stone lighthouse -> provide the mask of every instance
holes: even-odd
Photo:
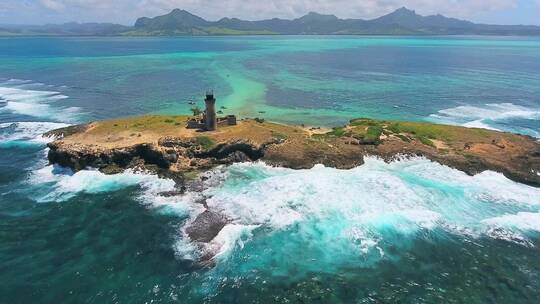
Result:
[[[216,99],[214,98],[214,94],[212,90],[210,90],[206,92],[205,104],[206,104],[205,117],[205,129],[208,131],[213,131],[217,129],[217,118],[216,114],[215,105]]]

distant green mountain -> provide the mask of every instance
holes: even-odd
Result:
[[[61,24],[33,25],[0,25],[0,35],[9,35],[13,36],[20,35],[39,35],[52,36],[56,35],[63,36],[93,36],[114,35],[129,31],[132,27],[109,23],[77,23],[74,22],[70,23]]]
[[[406,8],[401,8],[389,14],[372,20],[352,19],[341,19],[333,15],[324,15],[313,12],[297,19],[289,20],[275,18],[261,21],[247,21],[234,18],[224,18],[214,22],[206,20],[183,10],[176,9],[168,14],[152,18],[138,18],[133,31],[126,33],[137,35],[145,34],[152,35],[188,35],[239,34],[304,34],[308,35],[321,34],[348,34],[371,35],[540,35],[540,27],[518,25],[512,26],[476,24],[468,21],[445,17],[441,15],[421,16],[414,11]]]
[[[498,25],[476,24],[469,21],[446,17],[441,15],[422,16],[413,11],[406,8],[401,8],[391,13],[372,20],[352,19],[341,19],[333,15],[325,15],[312,12],[300,18],[289,20],[277,18],[257,21],[248,21],[235,18],[224,18],[217,21],[208,21],[184,10],[176,9],[165,15],[152,18],[144,17],[138,19],[133,27],[111,24],[87,23],[83,24],[73,23],[58,25],[32,26],[0,26],[0,35],[99,35],[153,36],[230,35],[379,35],[507,35],[540,36],[540,26],[514,25]]]

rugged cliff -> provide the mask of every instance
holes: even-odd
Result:
[[[422,123],[383,121],[364,119],[353,120],[346,126],[327,130],[302,128],[255,120],[243,120],[236,126],[225,127],[213,132],[200,132],[184,128],[187,116],[147,116],[99,122],[56,130],[46,134],[59,138],[49,144],[49,161],[78,171],[91,166],[107,173],[115,173],[128,168],[155,171],[159,174],[180,176],[185,173],[207,170],[217,165],[260,160],[268,164],[298,169],[312,167],[317,164],[344,169],[352,168],[362,164],[364,155],[374,155],[389,161],[397,157],[422,156],[473,175],[486,170],[499,171],[512,180],[540,187],[540,145],[535,139],[525,136],[488,130]]]
[[[349,169],[363,164],[364,155],[375,155],[387,161],[403,157],[422,156],[445,165],[461,170],[471,175],[487,170],[499,171],[512,180],[540,187],[540,145],[535,139],[525,136],[488,130],[420,123],[355,119],[346,126],[332,129],[306,128],[284,125],[257,120],[241,120],[237,126],[228,126],[212,132],[200,132],[185,128],[187,116],[145,116],[98,122],[55,130],[45,135],[58,138],[49,144],[50,150],[48,156],[51,163],[71,168],[75,171],[90,167],[97,168],[107,174],[119,173],[127,168],[152,172],[175,181],[177,190],[159,194],[163,196],[180,196],[187,190],[200,192],[204,189],[203,177],[194,178],[201,172],[219,165],[240,162],[262,161],[271,165],[299,169],[310,168],[317,164],[343,169]],[[204,198],[200,202],[206,209],[184,231],[201,250],[200,263],[211,266],[214,253],[211,242],[229,221],[226,217],[208,208]]]

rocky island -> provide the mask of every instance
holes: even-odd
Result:
[[[78,171],[87,168],[96,168],[107,174],[115,174],[127,169],[150,172],[175,181],[177,190],[159,194],[163,196],[181,195],[187,190],[202,191],[200,173],[220,165],[242,162],[261,161],[269,165],[298,169],[306,169],[318,164],[341,169],[350,169],[363,164],[364,156],[376,156],[388,161],[403,157],[422,156],[472,175],[488,170],[500,172],[510,179],[536,187],[540,186],[540,143],[531,137],[482,129],[414,122],[384,121],[363,118],[351,120],[346,126],[331,129],[309,128],[280,124],[257,119],[246,119],[208,131],[188,128],[194,118],[187,116],[144,116],[95,122],[50,131],[44,135],[56,137],[49,145],[48,157],[50,162]],[[206,211],[202,213],[187,227],[185,232],[205,253],[200,261],[210,264],[214,254],[209,243],[230,220],[211,210],[203,199]]]
[[[540,187],[540,143],[527,136],[482,129],[414,122],[382,121],[363,118],[351,120],[348,125],[331,129],[307,128],[280,124],[257,119],[242,119],[235,125],[221,127],[215,131],[205,132],[186,128],[190,116],[142,116],[122,119],[94,122],[51,131],[45,136],[55,136],[56,140],[50,143],[48,157],[51,163],[71,168],[76,171],[89,167],[96,168],[105,173],[117,173],[128,168],[152,171],[162,175],[182,177],[187,174],[207,170],[219,165],[250,161],[262,161],[269,165],[300,169],[310,168],[317,164],[343,169],[348,169],[361,165],[365,155],[377,156],[389,162],[397,157],[420,156],[460,170],[472,175],[488,170],[496,171],[515,181]]]

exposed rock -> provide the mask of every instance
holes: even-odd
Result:
[[[181,172],[159,169],[157,173],[159,177],[173,180],[175,183],[175,187],[178,189],[183,189],[184,192],[186,187],[185,183],[186,181],[184,174]]]
[[[201,242],[207,243],[214,239],[223,228],[223,227],[230,222],[223,216],[217,213],[207,210],[202,213],[186,228],[186,232],[192,241]]]
[[[80,133],[85,131],[91,126],[88,124],[83,124],[79,125],[75,125],[57,129],[46,132],[43,136],[48,137],[59,139],[78,133]]]
[[[105,122],[100,122],[56,130],[47,134],[63,137],[49,144],[49,161],[78,171],[88,167],[94,167],[107,174],[114,174],[128,168],[138,171],[147,171],[175,180],[179,192],[186,190],[184,172],[201,172],[219,165],[261,160],[270,165],[299,169],[308,169],[318,164],[341,169],[349,169],[363,164],[365,155],[379,156],[388,162],[397,157],[421,155],[429,159],[473,175],[486,170],[499,171],[512,180],[540,187],[540,144],[535,139],[525,136],[488,130],[472,129],[423,123],[398,123],[365,119],[355,120],[351,125],[327,133],[313,134],[297,127],[242,119],[239,125],[216,132],[197,133],[178,127],[156,133],[148,121],[164,121],[156,116]],[[130,129],[116,127],[130,123],[134,126],[145,124],[149,131],[136,126],[139,136],[135,139],[129,137]],[[400,129],[398,124],[406,124],[412,131]],[[445,134],[441,137],[430,139],[430,134]],[[372,132],[366,136],[371,127]],[[167,134],[184,134],[179,136]]]
[[[114,149],[104,149],[96,146],[74,145],[66,145],[61,141],[56,141],[48,144],[49,149],[48,158],[50,162],[78,171],[88,167],[92,167],[101,169],[113,165],[123,168],[128,168],[133,161],[137,159],[143,160],[145,164],[152,165],[156,165],[161,168],[168,169],[171,163],[167,158],[166,154],[163,153],[154,146],[150,144],[143,144],[135,145],[131,147]]]
[[[298,169],[308,169],[318,164],[340,169],[349,169],[362,165],[366,155],[377,156],[388,162],[405,157],[421,156],[472,175],[488,170],[496,171],[515,181],[540,187],[540,144],[534,139],[526,136],[485,130],[417,123],[408,126],[413,130],[400,129],[399,123],[362,119],[342,128],[337,128],[330,132],[311,133],[299,128],[262,121],[243,120],[235,127],[205,134],[190,133],[182,127],[170,129],[168,133],[162,134],[163,123],[158,128],[149,126],[151,121],[158,123],[165,119],[155,116],[148,118],[132,118],[126,121],[95,123],[56,130],[47,134],[61,138],[49,144],[49,161],[77,171],[89,167],[97,168],[105,174],[116,174],[126,169],[152,173],[175,182],[175,190],[159,193],[162,197],[181,196],[187,191],[202,193],[213,181],[203,174],[197,179],[185,178],[195,172],[199,173],[220,165],[261,160],[269,165]],[[209,208],[205,198],[195,201],[206,209],[186,229],[187,236],[201,249],[200,263],[208,266],[212,264],[216,249],[212,241],[231,220]],[[137,127],[137,136],[127,127],[119,131],[118,125],[130,125],[136,126],[145,125],[148,131]],[[437,138],[437,134],[445,134]]]
[[[185,193],[185,191],[181,190],[175,190],[171,191],[167,191],[159,193],[158,195],[164,197],[172,197],[179,196]]]
[[[196,156],[206,158],[210,157],[218,159],[224,159],[229,157],[233,155],[232,158],[236,157],[245,160],[249,160],[253,161],[262,158],[264,155],[264,147],[257,147],[253,144],[247,141],[241,140],[239,141],[219,144],[214,148],[209,151],[201,153]],[[238,154],[237,152],[241,152],[243,154]],[[235,157],[233,154],[237,154]]]
[[[235,151],[230,154],[225,158],[221,159],[224,164],[240,163],[245,162],[249,162],[253,160],[244,153],[245,152],[239,151]]]
[[[108,165],[100,169],[101,172],[108,175],[112,175],[122,173],[125,169],[115,164],[110,164],[112,165]]]

